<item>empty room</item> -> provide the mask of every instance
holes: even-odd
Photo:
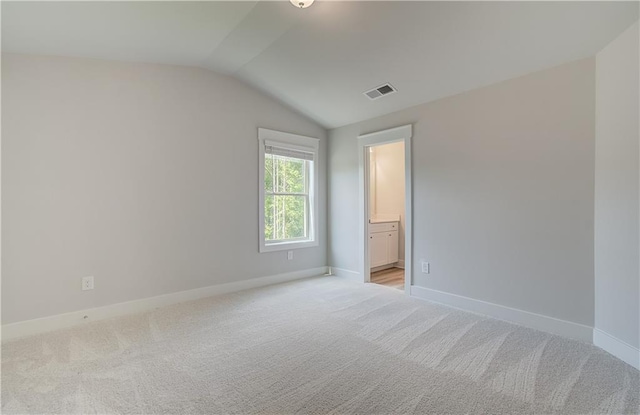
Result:
[[[1,413],[15,414],[640,414],[640,3],[636,1],[428,1],[251,0],[245,1],[1,1]]]

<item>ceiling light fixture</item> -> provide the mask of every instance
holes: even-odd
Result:
[[[290,0],[291,4],[292,4],[296,7],[301,9],[309,7],[314,1],[315,0]]]

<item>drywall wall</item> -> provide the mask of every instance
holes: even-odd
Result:
[[[2,251],[2,324],[179,291],[326,265],[326,130],[236,80],[201,69],[165,65],[122,63],[85,59],[4,54],[2,61]],[[258,253],[258,126],[320,138],[320,246],[296,251],[292,261],[287,261],[287,252]],[[95,276],[95,290],[81,292],[80,281],[83,276]]]
[[[329,176],[330,266],[358,272],[358,162],[357,135],[413,123],[412,156],[413,182],[413,284],[574,322],[592,326],[594,296],[593,243],[595,59],[589,58],[359,123],[330,131],[328,166]],[[419,264],[423,258],[431,263],[431,274],[421,274]]]
[[[638,118],[640,111],[639,102],[639,32],[637,22],[596,55],[596,100],[595,239],[595,327],[636,348],[640,348],[639,333],[640,320],[639,217],[639,138],[640,134]]]
[[[404,264],[404,239],[405,217],[405,198],[404,177],[405,173],[404,158],[404,142],[399,142],[372,147],[371,155],[374,162],[371,167],[375,169],[374,180],[375,191],[374,194],[375,199],[374,204],[374,215],[387,215],[389,214],[400,215],[399,234],[399,257]]]

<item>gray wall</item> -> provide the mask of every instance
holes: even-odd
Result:
[[[414,125],[413,160],[414,270],[418,271],[421,257],[431,262],[431,275],[415,273],[413,284],[592,326],[594,295],[593,247],[595,59],[589,58],[363,122],[330,131],[328,167],[329,175],[329,245],[331,266],[358,271],[358,170],[357,135],[410,123]]]
[[[258,254],[258,154],[257,127],[262,127],[322,138],[320,150],[320,206],[324,206],[326,195],[326,130],[232,78],[199,69],[161,65],[122,63],[83,59],[4,55],[2,61],[2,251],[2,323],[7,323],[211,285],[326,265],[326,215],[320,210],[320,247],[297,250],[293,261],[287,261],[285,252]],[[81,276],[95,275],[95,291],[80,291]]]
[[[639,334],[640,316],[639,299],[640,293],[639,280],[640,276],[639,261],[639,138],[640,134],[638,118],[640,111],[638,100],[639,82],[639,29],[636,23],[600,52],[596,58],[596,152],[595,193],[595,327],[635,347],[640,347]]]

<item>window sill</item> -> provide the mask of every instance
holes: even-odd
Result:
[[[303,241],[287,242],[275,243],[266,245],[263,243],[261,243],[260,248],[260,253],[269,252],[273,252],[280,251],[307,248],[320,246],[317,240],[313,240],[311,241]]]

